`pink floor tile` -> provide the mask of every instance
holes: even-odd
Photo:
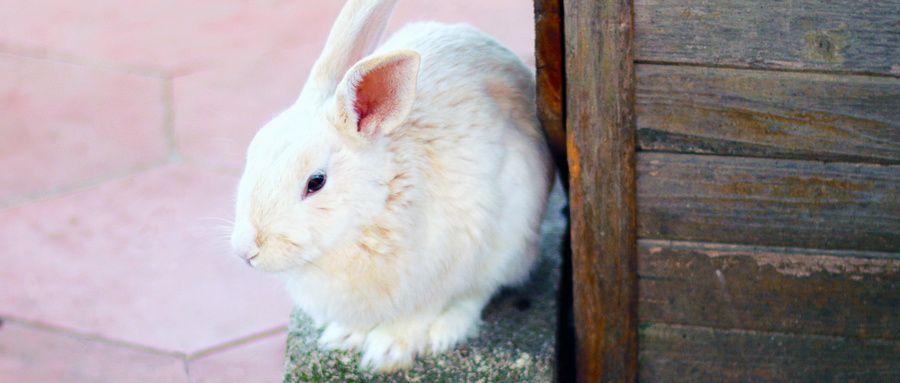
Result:
[[[102,338],[168,352],[191,354],[211,349],[218,350],[189,361],[188,369],[194,382],[264,382],[281,380],[285,335],[281,333],[224,348],[218,347],[285,325],[291,304],[279,283],[228,255],[226,220],[232,216],[232,197],[246,146],[257,129],[295,99],[343,0],[168,0],[150,1],[124,0],[0,0],[0,53],[0,74],[0,238],[3,250],[0,272],[0,315],[18,319],[0,327],[0,382],[37,381],[182,382],[188,372],[178,357],[109,343]],[[468,22],[499,38],[530,64],[533,50],[532,2],[523,0],[472,1],[400,0],[388,33],[409,21]],[[189,162],[158,167],[169,155],[167,124],[171,123],[177,148]],[[59,197],[35,200],[29,199],[114,178],[120,179]],[[23,325],[24,320],[91,335],[84,337]],[[166,110],[166,81],[159,73],[172,78],[172,110]],[[152,169],[121,180],[141,167]]]
[[[4,18],[0,28],[0,47],[9,50],[47,52],[52,55],[73,56],[80,60],[96,61],[172,73],[182,73],[206,66],[226,63],[237,58],[258,55],[285,39],[301,43],[307,39],[305,30],[317,24],[330,23],[330,15],[336,13],[341,3],[337,1],[296,1],[274,0],[255,1],[235,0],[156,0],[152,1],[132,0],[34,0],[30,1],[0,0],[0,15],[16,15]]]
[[[135,382],[148,383],[159,382],[172,383],[189,382],[183,361],[178,357],[150,352],[111,344],[86,338],[14,323],[6,322],[0,329],[0,382],[43,382],[92,383],[99,382],[122,383]]]
[[[528,59],[533,56],[534,48],[534,25],[533,12],[534,2],[530,0],[447,0],[443,1],[423,0],[399,0],[387,32],[392,32],[408,22],[430,20],[452,23],[465,23],[470,24],[491,35],[521,57]]]
[[[188,368],[193,383],[270,383],[281,382],[283,378],[283,361],[286,344],[287,334],[286,331],[273,335],[190,361]]]
[[[238,169],[242,167],[247,146],[255,133],[260,127],[295,100],[311,66],[322,46],[315,44],[287,48],[237,62],[230,65],[174,79],[173,85],[175,110],[175,133],[180,152],[189,159],[222,165]],[[320,31],[322,35],[328,31]]]
[[[43,201],[0,212],[0,243],[4,244],[3,267],[0,271],[0,314],[41,322],[165,350],[191,353],[231,340],[274,328],[287,322],[291,303],[275,279],[250,268],[229,253],[224,222],[219,218],[231,216],[231,204],[236,175],[225,175],[187,165],[167,167],[62,198]]]
[[[167,142],[164,126],[165,115],[161,80],[61,63],[0,54],[0,161],[0,206],[40,193],[80,184],[162,161],[167,157]]]
[[[300,43],[321,41],[316,31],[327,30],[343,2],[335,0],[274,0],[249,2],[240,0],[200,0],[190,1],[168,0],[147,1],[129,0],[89,0],[76,2],[64,0],[36,0],[30,1],[0,0],[0,15],[17,15],[5,18],[0,30],[0,48],[74,56],[83,60],[99,61],[175,73],[182,73],[211,65],[216,65],[249,56],[256,56],[286,42]],[[409,20],[432,19],[451,22],[466,21],[486,30],[514,48],[519,54],[532,50],[532,1],[508,0],[487,1],[465,0],[451,1],[407,0],[399,3],[394,26]]]

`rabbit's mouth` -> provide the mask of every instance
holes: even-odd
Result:
[[[256,270],[264,272],[279,272],[295,267],[283,254],[261,251],[245,259],[246,264]]]
[[[247,265],[257,270],[264,271],[269,271],[271,265],[268,264],[268,262],[257,254],[247,259],[246,260]]]

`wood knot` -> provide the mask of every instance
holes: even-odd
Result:
[[[806,34],[805,38],[806,44],[806,51],[808,58],[819,61],[836,62],[843,62],[843,57],[841,53],[844,45],[844,37],[837,31],[813,31]]]

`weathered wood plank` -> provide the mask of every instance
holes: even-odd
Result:
[[[570,174],[570,201],[573,273],[574,317],[576,328],[576,378],[578,382],[635,382],[637,373],[637,265],[635,219],[635,147],[633,34],[632,0],[564,0],[564,30],[565,38],[567,155]]]
[[[568,191],[568,172],[565,148],[564,103],[564,52],[562,2],[558,0],[535,0],[534,4],[535,24],[536,99],[538,117],[542,125],[559,171],[564,186]]]
[[[640,148],[646,150],[671,151],[731,155],[887,163],[900,164],[900,79],[879,77],[780,72],[662,65],[637,65],[637,122]]]
[[[734,330],[727,331],[698,327],[673,326],[657,324],[642,324],[640,339],[640,382],[814,382],[819,383],[832,382],[891,383],[900,381],[900,342],[877,340],[859,340],[835,337],[807,336]]]
[[[642,321],[724,328],[738,328],[752,330],[870,338],[900,339],[900,253],[888,253],[822,250],[657,240],[639,240],[639,316]]]
[[[769,0],[755,1],[729,0],[635,0],[636,51],[638,60],[660,62],[693,63],[765,68],[806,69],[900,75],[900,0],[806,0],[784,1]]]
[[[551,149],[562,186],[567,194],[569,190],[569,175],[566,154],[565,106],[564,27],[563,5],[561,0],[534,0],[535,28],[536,98],[537,113]],[[556,382],[569,382],[575,380],[575,332],[572,320],[573,315],[571,245],[569,227],[567,224],[561,254],[561,273],[557,298],[556,363]]]
[[[660,153],[641,153],[638,157],[638,229],[640,238],[667,239],[831,249],[854,249],[900,253],[900,165],[855,164]]]

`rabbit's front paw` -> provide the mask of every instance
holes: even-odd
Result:
[[[433,354],[438,354],[447,351],[476,333],[477,327],[480,320],[480,313],[483,305],[489,295],[476,299],[468,299],[455,302],[433,322],[429,329],[429,351]]]
[[[363,347],[361,363],[363,368],[372,369],[381,372],[390,372],[410,366],[414,361],[416,356],[422,349],[427,337],[426,333],[420,329],[421,325],[408,327],[395,325],[378,327],[368,333]]]
[[[429,330],[429,351],[433,354],[439,354],[451,349],[463,341],[474,333],[477,325],[476,321],[453,316],[442,316],[436,320]]]
[[[360,350],[366,338],[365,332],[354,331],[336,323],[330,323],[325,328],[318,341],[320,346],[326,349],[341,350]]]

